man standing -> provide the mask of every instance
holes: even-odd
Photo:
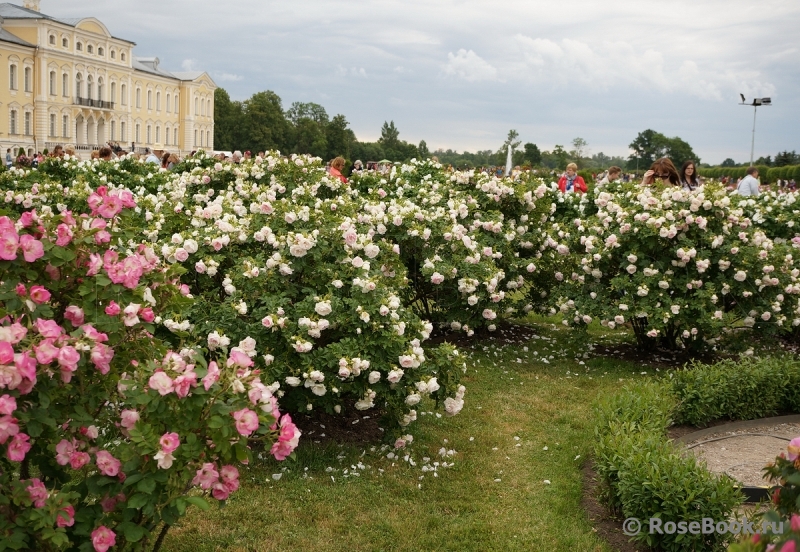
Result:
[[[145,152],[147,156],[145,160],[145,162],[149,163],[153,163],[159,165],[160,163],[159,159],[158,158],[150,149],[151,148],[147,148],[146,147]]]
[[[751,166],[746,170],[746,175],[739,183],[737,187],[738,193],[742,196],[759,196],[758,168]]]

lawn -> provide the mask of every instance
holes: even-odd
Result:
[[[242,470],[242,487],[222,509],[215,506],[205,513],[195,508],[170,531],[162,549],[175,552],[230,551],[319,551],[518,550],[611,551],[596,535],[581,505],[582,486],[581,468],[591,450],[593,438],[592,404],[597,395],[615,392],[627,379],[657,376],[656,369],[609,355],[597,356],[593,345],[613,346],[631,337],[619,331],[609,333],[598,325],[585,334],[555,326],[543,319],[534,319],[461,348],[465,363],[466,406],[460,415],[450,418],[426,411],[411,428],[415,442],[399,452],[381,443],[345,444],[301,439],[296,461],[276,462],[265,458]],[[423,404],[420,412],[434,409]]]

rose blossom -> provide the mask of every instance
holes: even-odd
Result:
[[[150,388],[158,391],[160,395],[164,396],[170,393],[174,390],[173,380],[163,371],[159,370],[154,373],[150,378],[148,383]]]
[[[127,409],[129,410],[123,410],[120,414],[121,422],[120,420],[120,425],[124,428],[128,430],[132,429],[140,418],[138,411]]]
[[[70,527],[74,525],[74,517],[75,511],[72,505],[69,504],[59,510],[57,520],[57,527]]]
[[[8,446],[6,453],[8,460],[16,462],[22,462],[24,459],[31,446],[29,442],[30,438],[29,436],[23,433],[19,433],[13,437],[12,440]]]
[[[106,552],[116,544],[116,536],[113,531],[104,526],[100,526],[91,533],[92,542],[95,552]]]
[[[111,477],[117,476],[120,470],[121,464],[120,460],[113,457],[108,451],[101,450],[96,453],[96,464],[100,472],[104,475]]]
[[[104,308],[106,314],[110,316],[117,316],[121,312],[121,308],[115,301],[111,300],[108,305]]]
[[[197,470],[196,475],[192,480],[192,484],[199,486],[203,489],[207,489],[211,488],[213,484],[217,482],[219,475],[213,463],[204,463],[201,469]]]
[[[41,508],[45,506],[46,499],[48,498],[48,492],[41,480],[37,478],[29,479],[27,490],[35,508]]]
[[[51,293],[42,286],[37,285],[31,287],[30,292],[30,297],[33,302],[39,304],[43,304],[49,301],[51,297]]]
[[[280,422],[280,431],[278,439],[273,445],[270,452],[277,460],[282,461],[292,453],[298,444],[301,433],[297,427],[293,423],[289,414],[284,414]]]
[[[179,434],[174,432],[172,432],[163,434],[159,441],[160,447],[161,445],[161,450],[168,454],[172,453],[179,447],[180,443],[180,439]]]
[[[10,415],[17,409],[16,399],[9,395],[5,394],[0,397],[0,415]]]
[[[257,413],[247,408],[231,413],[236,421],[236,428],[239,434],[244,436],[248,436],[258,429],[259,421]]]
[[[84,311],[79,307],[74,305],[70,305],[65,309],[64,318],[70,322],[76,328],[80,326],[84,323]]]

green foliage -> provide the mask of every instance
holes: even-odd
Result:
[[[647,169],[657,158],[666,157],[671,159],[676,167],[680,167],[685,161],[692,160],[699,164],[699,158],[688,143],[678,137],[670,138],[658,132],[648,129],[639,133],[629,147],[633,152],[629,158],[628,168],[634,168],[638,163],[639,169]]]
[[[671,381],[672,391],[677,399],[676,422],[700,426],[717,419],[748,420],[788,413],[800,413],[800,361],[788,357],[753,358],[744,357],[741,361],[724,360],[712,365],[693,363],[682,370],[675,372]]]

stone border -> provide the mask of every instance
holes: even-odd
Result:
[[[709,435],[731,431],[745,430],[766,425],[773,425],[783,423],[800,423],[800,414],[790,415],[735,422],[715,426],[706,428],[678,437],[673,441],[684,445],[692,441],[695,441]],[[758,486],[741,486],[740,488],[745,497],[745,503],[755,503],[770,499],[772,495],[773,490],[780,487]]]

